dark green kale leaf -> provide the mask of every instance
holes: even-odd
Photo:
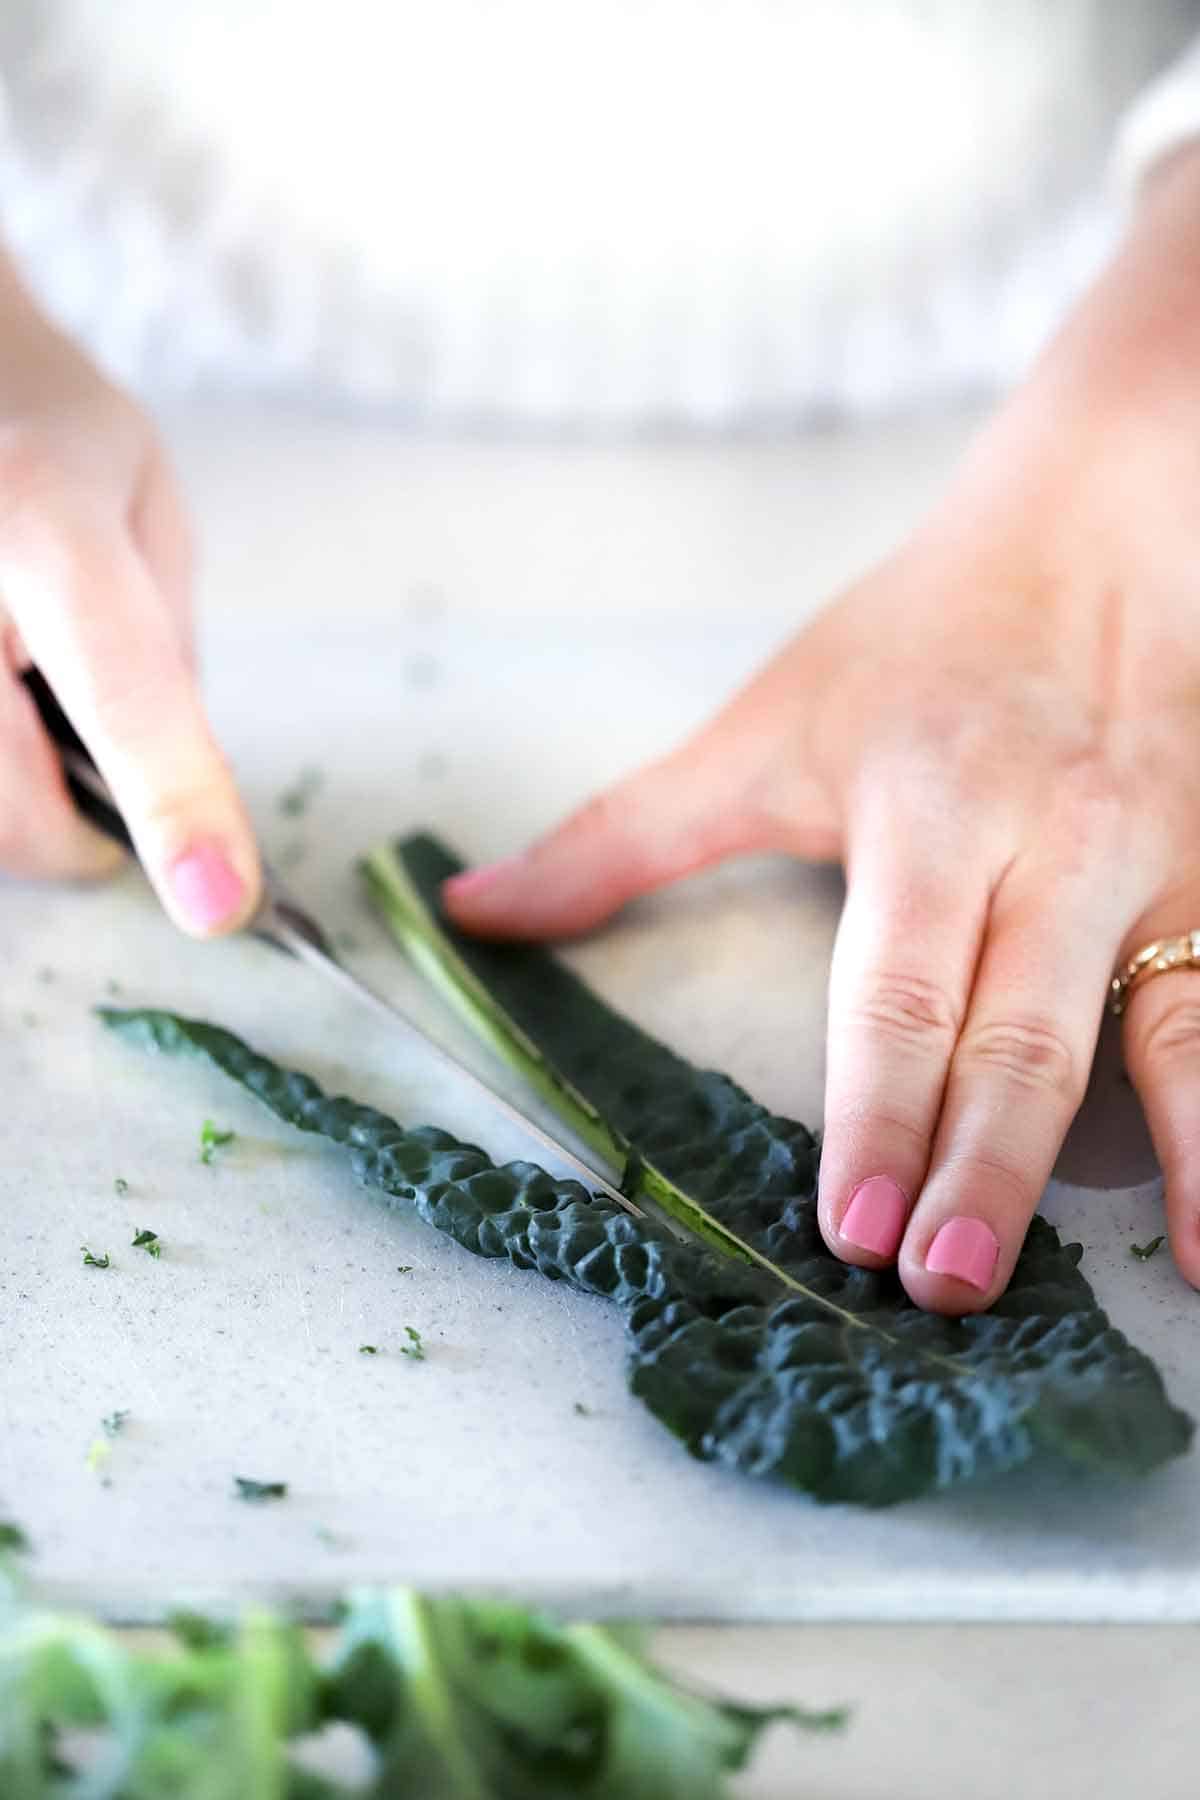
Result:
[[[131,1247],[141,1247],[153,1258],[158,1259],[161,1255],[161,1241],[158,1235],[153,1229],[143,1228],[136,1231],[135,1236],[131,1243]]]
[[[1109,1474],[1144,1472],[1188,1447],[1192,1423],[1169,1403],[1154,1365],[1112,1328],[1077,1268],[1078,1248],[1062,1246],[1046,1222],[1036,1220],[1008,1295],[987,1315],[951,1322],[912,1307],[894,1277],[849,1268],[828,1255],[817,1232],[811,1193],[773,1200],[791,1235],[777,1264],[767,1256],[782,1236],[771,1224],[746,1225],[753,1201],[744,1199],[738,1218],[754,1261],[717,1255],[704,1243],[680,1243],[669,1231],[526,1161],[497,1167],[483,1151],[431,1126],[406,1129],[374,1108],[327,1095],[307,1075],[283,1070],[219,1027],[161,1012],[101,1010],[108,1027],[157,1050],[198,1052],[257,1096],[280,1119],[345,1146],[358,1179],[401,1203],[475,1254],[500,1258],[616,1302],[631,1334],[631,1389],[701,1458],[788,1481],[820,1499],[883,1505],[1018,1466],[1042,1449]],[[772,1180],[777,1161],[794,1157],[801,1128],[784,1126],[785,1150],[775,1157],[760,1108],[752,1148]]]
[[[84,1266],[100,1269],[108,1269],[111,1265],[110,1255],[106,1252],[97,1257],[86,1245],[80,1247]]]
[[[1145,1262],[1155,1255],[1165,1241],[1165,1236],[1160,1234],[1154,1237],[1144,1245],[1130,1244],[1130,1253],[1135,1259]]]

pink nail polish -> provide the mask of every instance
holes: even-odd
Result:
[[[991,1228],[982,1220],[970,1217],[954,1217],[939,1228],[926,1255],[925,1266],[930,1273],[949,1275],[985,1292],[992,1282],[999,1253],[999,1243]]]
[[[245,899],[244,884],[221,850],[215,845],[200,843],[184,853],[169,868],[169,882],[179,908],[192,926],[203,931],[213,930],[234,915]]]
[[[861,1182],[854,1191],[839,1228],[839,1235],[850,1245],[883,1256],[894,1256],[899,1247],[909,1210],[909,1200],[897,1183],[887,1175],[875,1175]]]
[[[443,892],[454,898],[473,898],[484,891],[505,874],[517,866],[519,858],[509,857],[470,869],[447,879],[443,885]]]

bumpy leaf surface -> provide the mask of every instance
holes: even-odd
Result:
[[[689,1090],[686,1064],[627,1024],[568,976],[573,1028],[586,1048],[576,1061],[568,1031],[555,1042],[575,1081],[588,1080],[598,1034],[606,1045],[604,1103],[618,1113],[617,1130],[646,1160],[629,1165],[643,1180],[651,1153],[681,1181],[692,1171],[714,1219],[723,1214],[726,1194],[709,1175],[709,1151],[729,1171],[732,1223],[761,1260],[750,1262],[718,1255],[701,1242],[678,1242],[663,1224],[629,1217],[613,1203],[525,1161],[496,1166],[484,1151],[431,1126],[405,1128],[375,1109],[327,1095],[308,1076],[283,1070],[219,1027],[159,1011],[101,1010],[109,1027],[158,1050],[198,1052],[253,1093],[282,1120],[345,1146],[358,1178],[479,1255],[499,1257],[617,1303],[629,1328],[631,1389],[699,1457],[789,1482],[820,1499],[884,1505],[1024,1463],[1039,1447],[1109,1472],[1143,1472],[1188,1447],[1192,1424],[1170,1405],[1154,1366],[1109,1325],[1077,1268],[1078,1252],[1036,1220],[1009,1293],[991,1314],[954,1323],[913,1308],[894,1278],[846,1268],[827,1253],[817,1233],[813,1205],[814,1143],[802,1127],[769,1116],[723,1076],[698,1075]],[[517,953],[540,1008],[561,970],[543,953]],[[690,1150],[685,1158],[661,1127],[662,1112],[688,1122]],[[636,1057],[636,1076],[624,1081],[612,1064],[625,1044]],[[662,1109],[655,1102],[656,1053],[665,1070]],[[515,1007],[523,990],[518,982],[505,997]],[[741,1137],[732,1154],[725,1130]]]

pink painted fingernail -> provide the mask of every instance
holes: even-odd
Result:
[[[228,921],[239,909],[245,898],[245,885],[220,848],[211,843],[192,846],[169,867],[168,879],[177,904],[191,925],[202,931],[209,931]]]
[[[853,1246],[883,1256],[894,1256],[899,1247],[909,1210],[909,1200],[897,1183],[887,1175],[875,1175],[861,1182],[854,1191],[839,1228],[839,1235]]]
[[[930,1273],[949,1275],[985,1292],[991,1283],[999,1253],[999,1243],[991,1228],[982,1220],[970,1217],[954,1217],[939,1228],[926,1255],[925,1266]]]
[[[516,857],[508,857],[467,870],[446,880],[443,885],[443,892],[451,898],[473,898],[483,892],[511,870],[515,869],[520,859]]]

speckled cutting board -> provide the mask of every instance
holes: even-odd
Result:
[[[297,1598],[314,1608],[362,1578],[482,1585],[601,1613],[743,1619],[1200,1619],[1200,1461],[1196,1454],[1137,1486],[1029,1476],[876,1515],[826,1508],[695,1462],[624,1390],[620,1322],[611,1308],[469,1255],[358,1189],[337,1155],[289,1134],[199,1065],[146,1058],[105,1036],[88,1014],[105,997],[167,1005],[219,1019],[273,1055],[412,1120],[436,1120],[506,1155],[524,1150],[517,1134],[439,1076],[376,1019],[252,941],[197,947],[174,936],[133,871],[104,893],[2,888],[0,1355],[0,1511],[26,1526],[42,1591],[129,1618],[156,1616],[171,1599]],[[463,1045],[364,911],[351,869],[355,854],[381,834],[429,822],[474,856],[505,852],[591,788],[673,741],[766,653],[780,625],[709,613],[692,621],[488,619],[423,593],[359,615],[222,614],[207,633],[212,702],[271,851],[321,916],[354,943],[349,959]],[[756,859],[645,902],[571,955],[605,994],[693,1058],[728,1068],[768,1104],[812,1120],[819,1114],[825,974],[840,895],[833,873]],[[1064,1167],[1099,1186],[1053,1185],[1045,1209],[1086,1251],[1086,1269],[1116,1321],[1159,1360],[1176,1401],[1200,1414],[1200,1303],[1163,1255],[1139,1264],[1128,1249],[1158,1229],[1158,1201],[1133,1103],[1110,1062]],[[286,1502],[254,1508],[231,1497],[234,1475],[288,1482]],[[323,782],[302,817],[281,813],[278,797],[309,763]],[[210,1168],[197,1159],[204,1118],[238,1133]],[[98,1462],[88,1451],[115,1409],[129,1416]],[[161,1234],[160,1261],[129,1245],[139,1226]],[[408,1324],[424,1334],[424,1363],[399,1355]],[[106,1272],[81,1266],[82,1244],[113,1257]]]

